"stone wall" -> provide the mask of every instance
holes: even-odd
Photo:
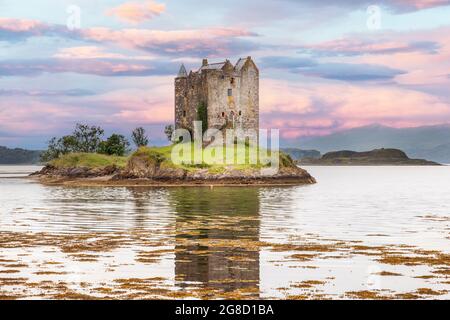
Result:
[[[197,121],[197,108],[201,102],[206,103],[208,111],[208,128],[225,129],[229,129],[233,128],[246,130],[250,129],[259,130],[259,72],[256,66],[250,58],[247,58],[245,64],[238,69],[228,61],[219,69],[204,69],[198,72],[192,72],[186,77],[180,77],[175,79],[175,110],[176,128],[185,128],[192,131],[193,127],[193,121]]]
[[[244,130],[250,129],[259,130],[259,72],[253,62],[248,62],[241,71],[241,83],[239,95],[240,95],[240,105],[242,112],[241,122],[242,121],[241,125]]]

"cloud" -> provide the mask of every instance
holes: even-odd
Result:
[[[154,144],[156,140],[165,139],[163,131],[164,125],[173,122],[173,77],[156,77],[144,81],[146,85],[142,89],[130,88],[117,89],[91,95],[78,96],[30,95],[24,92],[15,92],[16,95],[7,94],[0,99],[0,140],[2,136],[1,132],[7,132],[11,137],[39,137],[41,145],[55,135],[59,136],[70,132],[76,122],[80,122],[99,125],[105,128],[107,132],[118,132],[128,136],[133,128],[139,125],[148,128]],[[26,138],[19,141],[31,141]]]
[[[301,2],[306,5],[312,5],[316,7],[331,7],[340,8],[361,9],[365,10],[368,6],[373,5],[378,5],[386,7],[391,9],[397,13],[403,13],[415,11],[437,7],[450,5],[450,0],[379,0],[375,2],[371,0],[342,0],[338,1],[334,0],[323,0],[319,1],[309,0],[305,0]],[[287,0],[293,2],[297,0]]]
[[[293,57],[285,56],[267,56],[260,59],[262,67],[274,68],[285,69],[293,69],[300,68],[309,67],[317,65],[317,62],[312,59],[308,58]]]
[[[34,20],[10,19],[1,18],[0,23],[0,40],[13,42],[32,37],[59,37],[99,44],[106,43],[129,49],[135,49],[158,54],[174,56],[194,56],[198,57],[211,56],[229,56],[257,49],[259,45],[245,38],[258,36],[256,34],[247,30],[238,28],[216,28],[169,30],[132,29],[121,29],[117,30],[103,27],[81,29],[72,31],[61,25],[50,25]]]
[[[55,58],[68,59],[104,59],[102,58],[111,59],[126,59],[126,56],[121,54],[105,52],[104,49],[96,46],[80,46],[76,47],[61,48],[54,56]]]
[[[313,45],[308,45],[304,46],[300,49],[300,53],[307,53],[319,57],[342,56],[375,55],[398,53],[419,52],[427,54],[436,54],[441,45],[434,41],[412,41],[408,42],[390,39],[382,39],[372,40],[353,38],[348,38],[329,41]]]
[[[149,61],[114,59],[32,59],[30,60],[14,60],[0,61],[0,77],[11,76],[37,76],[46,73],[73,73],[115,77],[132,76],[139,77],[171,74],[175,74],[179,65],[166,61],[159,61],[153,60]]]
[[[245,37],[253,37],[257,35],[244,29],[234,28],[219,28],[176,30],[169,31],[140,29],[132,29],[114,30],[106,28],[90,28],[82,31],[82,38],[86,40],[102,43],[109,43],[119,45],[126,48],[139,49],[148,52],[178,56],[182,55],[201,56],[229,56],[255,49],[258,47],[255,43],[240,38]]]
[[[410,11],[426,9],[435,7],[444,6],[450,5],[450,1],[448,0],[398,0],[388,1],[386,0],[381,3],[385,3],[385,5],[390,6],[394,8],[399,11]]]
[[[390,68],[408,71],[405,73],[397,76],[395,80],[398,85],[405,86],[434,94],[448,97],[448,88],[450,85],[446,70],[450,69],[450,27],[440,27],[434,29],[419,31],[412,33],[391,33],[390,38],[392,42],[400,42],[405,41],[411,43],[414,39],[422,41],[426,38],[428,42],[435,43],[438,48],[435,53],[424,51],[405,51],[389,52],[373,55],[369,54],[350,57],[353,62],[364,64],[369,64],[388,65]],[[340,59],[345,60],[345,57]]]
[[[31,90],[9,89],[0,89],[0,96],[19,96],[42,97],[51,97],[60,96],[79,97],[95,95],[95,92],[89,90],[83,89],[58,90]]]
[[[305,83],[294,83],[287,81],[262,79],[260,104],[261,128],[280,128],[284,137],[291,138],[307,135],[322,135],[338,130],[378,123],[395,127],[404,127],[440,124],[446,119],[450,119],[450,101],[421,92],[386,85],[367,86],[339,83],[318,85]]]
[[[381,65],[348,63],[320,63],[311,59],[280,56],[271,56],[260,59],[266,68],[271,68],[286,69],[293,73],[299,73],[308,76],[335,80],[354,81],[387,80],[393,79],[397,76],[405,73],[404,71]]]
[[[130,2],[124,3],[107,11],[107,15],[115,16],[121,20],[129,23],[136,24],[141,23],[145,21],[150,20],[164,12],[166,8],[164,4],[159,4],[152,0],[140,3],[138,2]]]
[[[296,72],[298,72],[308,76],[319,77],[327,79],[350,81],[359,81],[382,80],[390,80],[401,74],[405,74],[405,72],[403,71],[380,65],[345,63],[324,63],[313,67],[300,69]]]
[[[15,42],[24,40],[31,37],[50,36],[71,37],[72,33],[65,26],[59,25],[53,25],[47,24],[37,20],[26,19],[4,18],[0,17],[0,41],[4,41]]]

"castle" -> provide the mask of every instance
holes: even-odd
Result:
[[[187,73],[186,68],[182,65],[175,80],[175,129],[183,128],[193,132],[193,121],[203,121],[203,129],[215,128],[220,130],[229,129],[241,129],[245,132],[249,130],[259,130],[259,70],[251,57],[241,58],[234,66],[229,60],[218,63],[209,63],[207,59],[203,59],[202,66],[198,71]]]

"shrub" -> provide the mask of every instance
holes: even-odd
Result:
[[[113,134],[105,141],[101,141],[99,148],[99,153],[104,154],[110,155],[123,156],[127,151],[128,153],[128,148],[130,144],[126,138],[123,135]]]

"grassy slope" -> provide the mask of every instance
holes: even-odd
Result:
[[[202,155],[204,161],[200,164],[175,164],[171,161],[171,157],[173,146],[166,146],[164,147],[141,147],[129,157],[121,157],[96,154],[80,153],[68,154],[50,162],[50,164],[59,167],[77,167],[100,168],[113,165],[123,168],[131,157],[147,157],[151,161],[159,163],[161,167],[172,168],[180,168],[191,171],[201,168],[206,168],[212,173],[221,173],[228,164],[210,164],[211,154],[204,149]],[[243,170],[267,166],[259,161],[255,164],[251,164],[249,160],[250,152],[258,152],[258,149],[253,149],[247,146],[236,147],[235,148],[235,164],[232,165],[234,169]],[[288,167],[294,165],[290,157],[280,152],[280,167]],[[224,146],[223,154],[226,154],[227,150]],[[237,159],[242,159],[239,165]],[[190,148],[193,150],[193,143]]]
[[[50,164],[56,167],[65,168],[81,167],[94,168],[101,168],[113,165],[115,165],[122,168],[126,166],[128,158],[126,157],[110,156],[101,154],[87,153],[72,153],[63,156],[57,159],[53,160],[48,164]]]
[[[202,151],[202,156],[203,162],[199,164],[188,163],[184,164],[174,164],[171,160],[172,150],[174,146],[167,146],[165,147],[143,147],[136,151],[131,157],[140,156],[145,156],[149,158],[149,160],[160,163],[161,167],[180,168],[190,171],[202,168],[207,168],[212,173],[220,173],[225,170],[225,167],[230,166],[230,164],[223,164],[224,161],[218,164],[213,164],[213,159],[214,157],[208,149]],[[235,169],[242,170],[256,168],[260,168],[265,166],[269,166],[259,161],[256,163],[251,163],[250,158],[250,152],[254,152],[257,156],[260,148],[251,148],[248,146],[235,146],[234,153],[234,162],[231,166]],[[293,166],[294,164],[291,158],[285,154],[280,153],[280,167],[284,167]],[[223,150],[223,155],[224,155],[231,150],[224,147]],[[270,158],[270,153],[266,156],[264,158]],[[191,150],[195,149],[194,148],[193,144],[191,144]],[[193,159],[193,154],[192,152],[190,159]],[[261,150],[266,152],[266,150]]]

